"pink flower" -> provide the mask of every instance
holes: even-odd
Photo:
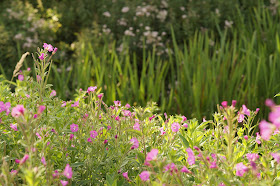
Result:
[[[0,113],[6,111],[6,115],[8,115],[10,113],[10,109],[9,109],[11,106],[10,102],[8,102],[4,104],[5,103],[1,101],[0,104]]]
[[[280,107],[273,107],[272,112],[269,113],[269,121],[273,123],[277,128],[280,128]]]
[[[188,124],[186,122],[185,124],[184,122],[183,127],[188,128]]]
[[[139,147],[139,140],[138,142],[137,138],[133,137],[135,138],[133,138],[129,141],[134,144],[132,145],[131,149],[135,149]]]
[[[69,164],[67,164],[64,170],[63,175],[69,179],[73,178],[72,177],[72,173],[73,175],[72,169]]]
[[[65,107],[67,103],[66,101],[63,101],[61,107]]]
[[[87,93],[94,92],[97,88],[97,86],[92,87],[94,86],[90,86],[89,88],[88,86]]]
[[[72,107],[78,107],[79,105],[79,100],[75,102],[73,102],[75,103],[70,106]]]
[[[44,155],[41,159],[42,164],[46,166],[46,161]]]
[[[18,172],[19,171],[15,170],[12,169],[10,173],[14,175],[18,173]]]
[[[87,141],[91,143],[92,143],[92,142],[91,138],[88,138]]]
[[[29,67],[28,66],[27,71],[31,71],[31,68]]]
[[[158,159],[157,158],[158,153],[158,149],[153,149],[148,153],[147,154],[146,161],[149,161],[147,162],[154,160]]]
[[[56,92],[57,91],[53,90],[52,91],[50,94],[51,98],[52,97],[56,96]]]
[[[248,140],[248,136],[246,134],[244,137],[245,140]]]
[[[274,104],[273,100],[269,99],[266,99],[265,104],[266,106],[270,107],[274,107],[275,106],[275,102]]]
[[[236,100],[232,100],[232,107],[236,107],[235,106],[237,102]]]
[[[12,124],[11,122],[10,126],[14,131],[18,131],[17,126],[17,124]]]
[[[79,128],[78,125],[73,123],[74,124],[70,125],[70,130],[73,132],[77,132]]]
[[[237,122],[238,121],[240,123],[244,121],[244,115],[239,113],[238,116]]]
[[[37,131],[36,135],[39,139],[43,139],[42,138],[38,132]]]
[[[262,142],[260,140],[261,138],[259,134],[259,132],[257,132],[256,135],[256,143],[260,144]]]
[[[52,45],[50,44],[44,43],[43,48],[44,46],[44,49],[50,52],[52,52],[54,49]]]
[[[27,154],[25,154],[23,158],[20,160],[16,159],[15,162],[20,164],[21,165],[25,163],[29,158],[29,155]]]
[[[98,94],[98,98],[101,99],[103,97],[103,93],[99,93],[101,94]]]
[[[92,131],[90,131],[90,137],[94,139],[94,137],[95,139],[98,134],[95,130],[94,130]]]
[[[35,119],[39,116],[37,114],[34,114],[33,118]]]
[[[150,174],[151,173],[147,171],[143,171],[140,175],[139,173],[139,177],[140,177],[142,181],[146,181],[149,180]]]
[[[41,81],[41,76],[39,75],[36,76],[38,82]]]
[[[225,108],[227,107],[227,101],[224,101],[220,104]]]
[[[19,73],[18,78],[19,81],[23,81],[24,79],[24,77],[21,73],[20,75]]]
[[[136,130],[140,131],[140,126],[138,122],[136,122],[133,127],[134,130]]]
[[[104,141],[104,144],[107,144],[108,142],[108,140],[106,138]]]
[[[279,165],[280,162],[280,154],[278,153],[271,153],[272,157],[273,157]]]
[[[40,114],[47,108],[43,105],[40,105],[38,109],[38,114]]]
[[[186,173],[191,173],[191,171],[186,168],[188,167],[184,166],[183,167],[180,171]]]
[[[165,132],[163,127],[162,127],[158,130],[160,130],[162,136],[163,135],[167,133]]]
[[[191,165],[195,164],[195,157],[193,152],[191,148],[187,148],[186,151],[188,153],[188,157],[187,162],[188,160],[189,165]]]
[[[123,110],[123,115],[126,117],[131,116],[131,112],[128,110]]]
[[[242,177],[244,174],[245,173],[249,170],[247,166],[245,166],[242,162],[237,164],[236,165],[235,167],[236,171],[236,175]]]
[[[273,125],[269,123],[264,120],[262,120],[259,125],[260,131],[260,132],[262,139],[267,140],[265,141],[269,140],[271,135],[272,135],[274,128],[274,126]]]
[[[259,157],[259,155],[255,153],[250,153],[246,154],[248,160],[251,161],[255,162]]]
[[[172,175],[174,171],[176,174],[178,171],[178,170],[175,164],[173,163],[171,163],[167,165],[163,168],[165,169],[164,172],[170,171],[170,175]]]
[[[245,115],[246,114],[248,116],[250,116],[250,110],[245,106],[247,105],[242,105],[242,109]]]
[[[172,124],[171,127],[172,132],[178,132],[181,126],[180,125],[180,124],[175,122],[175,123]]]
[[[47,55],[43,55],[45,54],[43,52],[39,57],[40,60],[44,60]]]
[[[116,116],[115,119],[117,121],[121,120],[120,119],[119,116]]]
[[[149,117],[149,121],[150,121],[157,116],[153,115],[152,117]]]
[[[125,106],[127,109],[131,108],[131,106],[127,103]]]
[[[129,180],[128,173],[129,172],[125,172],[122,174],[125,179]]]
[[[59,177],[59,173],[58,170],[55,170],[53,176],[52,174],[53,178],[58,178]]]
[[[22,115],[24,115],[25,109],[23,105],[18,105],[12,109],[12,111],[11,115],[16,118],[17,118]]]
[[[117,101],[119,100],[115,101],[114,102],[114,103],[116,107],[121,106],[121,101]]]
[[[258,108],[256,108],[255,114],[257,114],[258,113],[260,109]]]
[[[183,122],[187,120],[188,119],[184,116],[182,116],[182,120]]]
[[[109,124],[107,127],[107,130],[110,130],[111,128],[111,126]]]
[[[68,183],[68,181],[62,180],[59,181],[61,182],[62,186],[66,186]]]
[[[74,134],[70,134],[70,137],[69,137],[71,141],[74,137]]]
[[[57,52],[58,48],[56,47],[55,47],[52,53],[53,55]]]
[[[210,162],[210,167],[208,168],[213,169],[218,168],[216,164],[216,161],[212,162]]]

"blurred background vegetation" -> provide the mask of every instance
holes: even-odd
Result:
[[[0,72],[10,79],[15,66],[23,53],[27,51],[35,53],[37,46],[42,47],[44,42],[51,44],[59,49],[55,57],[50,79],[58,96],[65,100],[73,99],[76,89],[85,89],[91,85],[95,85],[102,89],[106,103],[111,104],[115,100],[120,100],[125,103],[144,106],[149,101],[154,101],[158,103],[162,112],[179,113],[191,117],[210,117],[216,109],[216,105],[222,101],[236,99],[240,105],[244,104],[253,109],[260,107],[263,115],[268,114],[263,102],[267,98],[271,98],[280,91],[280,70],[279,57],[280,47],[279,34],[280,22],[279,0],[140,0],[47,0],[1,0],[0,5]],[[25,64],[25,68],[33,67],[31,55]]]

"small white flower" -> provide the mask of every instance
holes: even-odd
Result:
[[[121,11],[123,13],[127,13],[129,11],[129,7],[123,7]]]
[[[106,17],[111,17],[111,14],[107,11],[108,12],[104,12],[103,15]]]

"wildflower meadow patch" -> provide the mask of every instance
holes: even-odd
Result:
[[[145,107],[135,107],[116,99],[113,105],[108,105],[103,101],[104,95],[101,88],[94,86],[90,86],[85,90],[77,89],[74,100],[63,101],[57,97],[56,91],[52,89],[52,85],[47,83],[52,64],[51,57],[60,51],[49,44],[45,43],[33,56],[34,62],[34,69],[24,69],[17,67],[15,73],[15,83],[0,76],[0,181],[1,185],[221,185],[280,185],[280,157],[279,148],[280,107],[271,100],[267,99],[266,104],[271,110],[268,118],[257,122],[254,117],[262,110],[248,108],[234,99],[230,104],[226,101],[217,106],[217,110],[213,115],[213,120],[202,120],[192,119],[182,115],[171,115],[159,113],[156,104],[152,102]],[[33,70],[35,75],[30,74]]]

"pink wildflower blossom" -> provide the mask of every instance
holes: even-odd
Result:
[[[238,119],[237,120],[239,123],[243,122],[245,117],[244,114],[239,113],[238,115]]]
[[[70,125],[70,130],[73,132],[77,132],[79,128],[79,126],[78,125],[73,123],[74,124]]]
[[[134,130],[136,130],[140,131],[140,124],[137,122],[136,122],[133,127]]]
[[[139,173],[139,177],[140,177],[142,181],[146,181],[149,180],[150,174],[151,173],[147,171],[143,171],[140,175]]]
[[[39,57],[40,60],[44,60],[47,55],[43,55],[45,54],[43,52]]]
[[[280,128],[280,107],[273,107],[272,112],[269,113],[269,121],[273,123],[277,128]]]
[[[107,144],[108,142],[108,140],[106,138],[104,141],[104,144]]]
[[[186,122],[185,124],[184,122],[183,127],[188,128],[188,124]]]
[[[92,131],[90,131],[90,137],[94,139],[94,137],[95,139],[98,134],[95,130],[94,130]]]
[[[97,86],[92,87],[94,86],[90,86],[89,88],[88,86],[87,93],[94,92],[97,88]]]
[[[16,118],[17,118],[22,115],[24,115],[25,109],[23,105],[18,105],[12,109],[12,111],[11,115]]]
[[[191,165],[195,164],[195,157],[193,152],[191,148],[187,148],[186,151],[188,153],[188,157],[187,162],[188,160],[189,165]]]
[[[260,142],[261,136],[260,137],[259,132],[257,132],[256,135],[256,143],[261,144],[261,140]]]
[[[245,115],[246,114],[248,116],[250,116],[250,110],[245,106],[247,105],[242,105],[242,109]]]
[[[74,137],[74,134],[70,134],[70,137],[69,137],[71,141]]]
[[[53,178],[58,178],[59,177],[59,173],[58,170],[55,170],[53,176],[52,174]]]
[[[180,125],[180,124],[175,122],[175,123],[172,124],[171,127],[172,132],[178,132],[181,126]]]
[[[208,168],[213,169],[218,168],[216,164],[216,161],[212,161],[214,162],[210,162],[210,167]]]
[[[278,153],[271,153],[272,157],[273,157],[279,165],[280,162],[280,154]]]
[[[68,181],[62,180],[60,180],[60,184],[61,182],[62,186],[66,186],[68,183]]]
[[[137,149],[139,146],[139,140],[138,142],[137,138],[133,137],[135,138],[133,138],[129,141],[134,144],[132,145],[131,149]]]
[[[235,106],[237,102],[236,100],[232,100],[232,107],[236,107]]]
[[[257,161],[255,160],[259,159],[259,155],[255,153],[249,153],[247,154],[246,155],[248,160],[251,161]]]
[[[175,164],[173,163],[171,163],[169,164],[164,167],[164,172],[170,171],[170,175],[174,174],[172,173],[177,173],[178,171],[178,170]]]
[[[51,98],[52,97],[56,96],[56,92],[57,91],[53,90],[52,91],[50,94]]]
[[[259,125],[260,131],[260,132],[262,139],[267,140],[265,141],[269,140],[271,135],[272,135],[274,128],[274,126],[273,125],[269,123],[264,120],[262,120]]]
[[[23,81],[24,79],[24,77],[21,73],[20,75],[19,73],[18,78],[19,81]]]
[[[191,173],[191,171],[186,168],[188,167],[184,166],[183,167],[180,171],[186,173]]]
[[[125,106],[127,109],[131,108],[131,106],[127,103]]]
[[[17,126],[17,124],[12,124],[11,122],[10,126],[14,131],[18,131]]]
[[[227,107],[227,101],[224,101],[220,104],[225,108]]]
[[[24,156],[19,162],[20,165],[24,164],[29,158],[29,156],[30,155],[26,154]]]
[[[248,140],[248,136],[246,134],[244,137],[245,140]]]
[[[99,93],[101,94],[98,94],[98,98],[101,99],[102,99],[103,95],[103,93]]]
[[[160,135],[163,135],[167,133],[165,132],[163,127],[162,127],[159,129],[161,133]]]
[[[16,170],[15,170],[12,169],[10,173],[13,175],[15,175],[19,172]]]
[[[275,102],[274,104],[273,100],[269,99],[266,99],[265,104],[266,106],[270,107],[274,107],[275,106]]]
[[[11,102],[8,102],[4,104],[5,103],[1,101],[0,104],[0,113],[6,111],[6,115],[9,115],[10,111],[11,104],[9,103]]]
[[[72,169],[69,164],[67,164],[64,170],[63,175],[69,179],[73,178],[72,177],[72,173],[73,175]]]
[[[245,173],[249,170],[247,166],[245,166],[242,162],[237,164],[236,165],[235,167],[236,171],[236,175],[242,177],[244,174]]]
[[[50,52],[52,52],[54,49],[52,45],[50,44],[44,43],[43,48],[44,46],[44,49]]]
[[[57,51],[58,49],[56,46],[53,50],[52,54],[54,55]]]
[[[128,173],[129,172],[125,172],[122,174],[125,179],[129,180]]]
[[[146,161],[149,161],[147,162],[155,160],[157,159],[158,152],[158,149],[152,149],[148,154],[147,152]]]
[[[38,109],[38,112],[36,113],[40,114],[47,108],[43,105],[40,105]]]
[[[116,100],[115,102],[114,100],[114,103],[116,107],[121,106],[121,101]]]
[[[121,120],[120,119],[119,116],[116,116],[115,119],[117,121]]]
[[[126,117],[131,116],[131,112],[128,110],[123,110],[123,115]]]
[[[183,122],[187,120],[188,119],[184,116],[182,116],[182,120]]]
[[[42,164],[46,166],[46,161],[44,155],[41,159]]]
[[[91,143],[92,143],[92,142],[91,138],[88,138],[87,141]]]
[[[78,107],[79,105],[79,100],[75,102],[73,102],[75,103],[70,106],[72,107]]]

